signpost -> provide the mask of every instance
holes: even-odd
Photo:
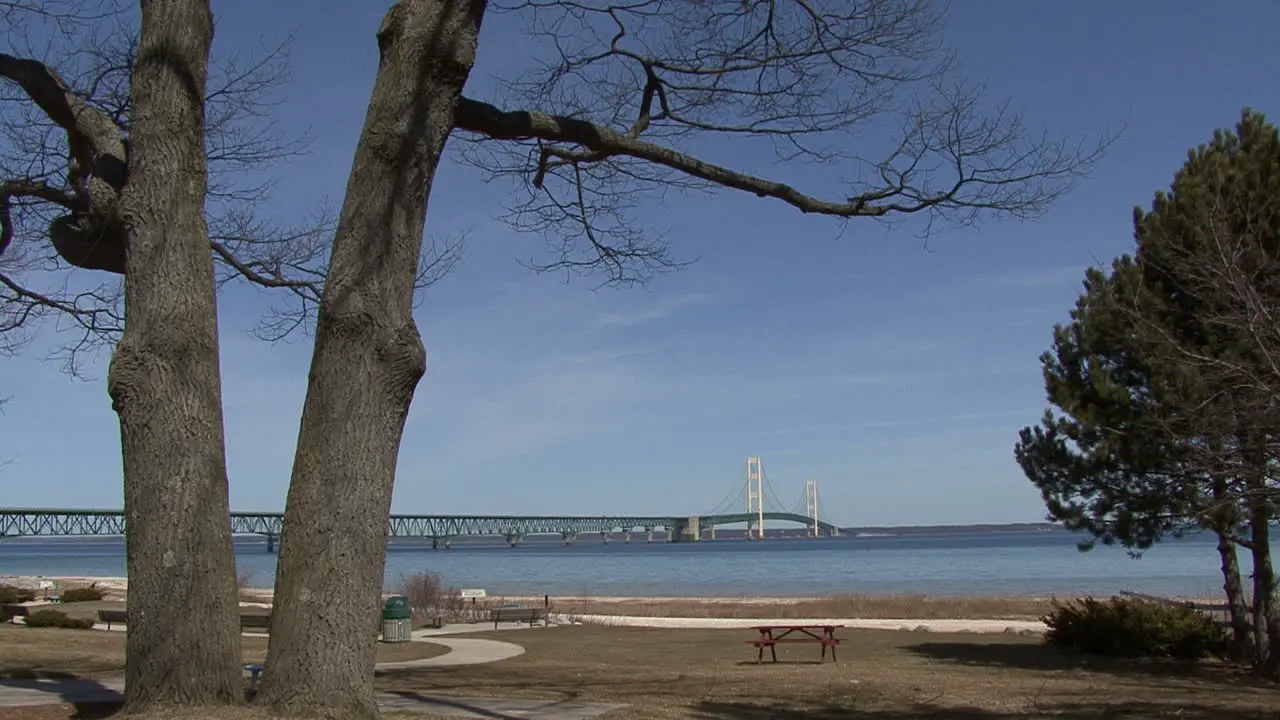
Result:
[[[488,597],[485,589],[461,589],[460,594],[461,598],[466,599],[468,598],[473,599]]]

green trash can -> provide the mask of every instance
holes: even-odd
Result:
[[[385,602],[382,615],[382,640],[389,643],[408,642],[411,638],[411,613],[407,596],[391,596]]]
[[[407,596],[390,596],[385,602],[383,612],[383,619],[411,619],[411,612]]]

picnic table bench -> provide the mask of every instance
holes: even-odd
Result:
[[[503,607],[490,610],[490,618],[497,629],[499,622],[505,621],[527,622],[532,626],[540,619],[547,621],[547,614],[544,608],[534,607],[527,608],[521,607]]]
[[[26,617],[30,615],[30,606],[18,603],[6,604],[0,605],[0,619],[6,619],[16,624],[16,617]]]
[[[127,624],[127,611],[122,609],[102,609],[97,612],[99,622],[105,623],[110,631],[112,623],[121,624]]]
[[[242,632],[250,630],[269,634],[271,619],[271,614],[240,614],[240,627]]]
[[[825,663],[828,647],[833,661],[837,662],[836,651],[840,639],[835,636],[835,631],[845,626],[839,625],[761,625],[752,627],[759,632],[759,638],[745,641],[756,647],[758,652],[757,663],[762,663],[764,650],[768,647],[773,662],[777,662],[776,645],[782,643],[817,643],[821,645],[820,663]],[[788,637],[795,633],[797,637]]]

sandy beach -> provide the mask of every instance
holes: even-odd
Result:
[[[550,602],[552,618],[564,623],[657,628],[725,628],[748,627],[753,624],[791,622],[840,624],[850,627],[946,632],[1023,633],[1044,631],[1036,612],[1048,599],[966,598],[962,599],[883,596],[835,598],[791,597],[678,597],[577,596],[553,597],[488,597],[488,602],[521,602],[532,606]],[[61,590],[92,585],[106,592],[104,601],[123,602],[127,599],[128,581],[125,577],[0,576],[0,584],[39,590],[52,584]],[[266,588],[241,588],[241,606],[269,608],[273,592]],[[904,617],[885,617],[886,611],[901,609]],[[973,617],[984,613],[998,617]],[[814,615],[814,610],[829,610]],[[866,613],[849,613],[861,609]]]
[[[1052,608],[1053,597],[937,597],[921,595],[868,595],[819,597],[694,597],[574,596],[536,597],[492,595],[481,602],[482,607],[508,601],[533,606],[547,604],[551,616],[560,622],[632,627],[709,629],[746,627],[756,624],[837,624],[850,627],[912,631],[998,633],[1040,633],[1046,629],[1040,618]],[[52,583],[59,589],[92,585],[106,592],[104,601],[125,602],[129,585],[125,577],[80,577],[0,576],[0,584],[40,590]],[[273,592],[268,588],[241,587],[240,596],[242,607],[270,608]],[[1184,599],[1213,604],[1215,599]]]

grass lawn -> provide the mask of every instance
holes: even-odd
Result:
[[[380,673],[376,682],[381,692],[462,697],[515,697],[620,702],[630,706],[607,716],[604,720],[662,720],[675,717],[705,720],[880,720],[933,718],[947,720],[1101,719],[1150,720],[1273,720],[1280,715],[1280,686],[1262,684],[1214,662],[1189,667],[1163,663],[1105,661],[1056,652],[1034,638],[1016,636],[846,630],[839,664],[816,665],[819,648],[808,644],[779,647],[780,664],[755,665],[748,630],[666,630],[577,626],[477,633],[470,636],[520,643],[526,654],[488,665],[426,668]],[[119,674],[123,637],[112,633],[14,628],[0,630],[0,667],[8,667],[24,656],[26,665],[77,674]],[[67,705],[34,709],[0,709],[0,720],[63,720],[104,716],[105,709],[79,711]],[[259,715],[199,715],[208,720]],[[256,651],[246,637],[247,654]],[[385,652],[406,646],[386,646]]]
[[[1280,715],[1280,687],[1263,685],[1218,664],[1189,667],[1137,662],[1107,662],[1056,652],[1035,639],[1015,636],[846,630],[839,664],[816,665],[819,648],[812,645],[779,646],[779,664],[755,665],[750,630],[667,630],[578,626],[574,627],[479,633],[475,636],[518,642],[528,649],[524,655],[487,666],[444,667],[387,673],[379,677],[379,689],[429,695],[562,698],[630,703],[630,708],[605,716],[610,720],[697,718],[703,720],[796,720],[926,718],[997,720],[1017,718],[1057,718],[1073,720],[1166,718],[1184,720],[1273,720]]]

